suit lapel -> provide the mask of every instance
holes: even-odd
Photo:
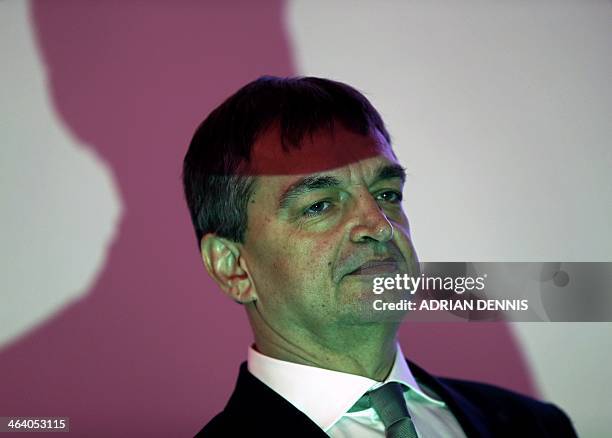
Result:
[[[417,380],[422,382],[438,394],[445,403],[456,418],[468,437],[479,437],[486,438],[493,437],[491,424],[480,408],[466,399],[459,393],[449,386],[444,383],[444,379],[439,379],[431,375],[417,365],[412,362],[407,360],[411,371]]]
[[[261,432],[261,436],[290,436],[327,437],[326,433],[315,423],[281,396],[255,377],[248,371],[246,362],[242,362],[236,386],[225,409],[231,418],[244,418],[245,426],[250,434],[258,437]]]

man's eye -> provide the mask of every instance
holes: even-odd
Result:
[[[400,192],[394,191],[387,191],[382,193],[377,196],[378,199],[383,201],[396,204],[396,203],[400,203],[402,200],[402,195]]]
[[[304,215],[309,216],[315,216],[320,214],[324,212],[330,208],[331,204],[331,202],[327,201],[320,201],[310,206],[304,211]]]

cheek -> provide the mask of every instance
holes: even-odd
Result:
[[[307,246],[303,248],[302,254],[300,256],[303,261],[303,278],[309,282],[309,284],[316,288],[328,288],[333,277],[334,255],[338,249],[337,244],[335,246],[332,239],[319,238],[313,241]]]
[[[266,289],[276,289],[289,287],[296,270],[300,263],[300,256],[299,245],[294,245],[287,243],[293,240],[286,237],[282,238],[283,234],[265,227],[258,230],[256,239],[249,252],[252,259],[252,269],[257,285],[262,286]]]
[[[395,239],[394,239],[401,252],[405,259],[406,263],[416,272],[416,264],[418,264],[418,257],[415,249],[410,238],[408,229],[399,230]]]
[[[256,285],[261,292],[268,291],[273,294],[280,290],[284,290],[283,295],[293,295],[299,291],[313,287],[320,286],[324,278],[331,278],[330,272],[333,265],[333,256],[335,248],[331,236],[315,235],[278,223],[277,219],[268,215],[255,216],[249,224],[247,243],[251,269]]]
[[[260,273],[266,277],[265,283],[272,288],[285,288],[288,295],[318,285],[326,278],[330,276],[330,271],[332,264],[330,244],[323,239],[313,241],[300,239],[294,235],[281,240],[275,245],[260,249],[261,255],[258,259],[258,264],[261,268]]]
[[[332,259],[334,252],[337,248],[333,245],[330,244],[331,240],[325,239],[321,239],[315,242],[310,249],[310,258],[313,266],[316,265],[321,269],[325,269],[329,270],[331,268],[333,261]]]

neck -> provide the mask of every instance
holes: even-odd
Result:
[[[382,382],[389,373],[393,365],[396,352],[396,337],[399,323],[372,323],[360,325],[330,325],[326,332],[317,331],[316,333],[305,328],[294,325],[289,330],[274,326],[263,319],[255,306],[246,308],[255,338],[256,349],[263,354],[277,359],[366,377]]]

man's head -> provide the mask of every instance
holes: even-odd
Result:
[[[236,301],[246,303],[252,323],[267,325],[276,331],[290,328],[315,334],[324,327],[339,324],[359,324],[362,304],[371,298],[372,276],[399,272],[415,272],[416,255],[410,241],[408,222],[401,205],[404,173],[391,148],[389,135],[379,114],[363,95],[345,84],[318,78],[296,78],[286,79],[263,77],[245,86],[211,113],[196,131],[185,159],[183,173],[185,193],[205,266],[222,289]]]

